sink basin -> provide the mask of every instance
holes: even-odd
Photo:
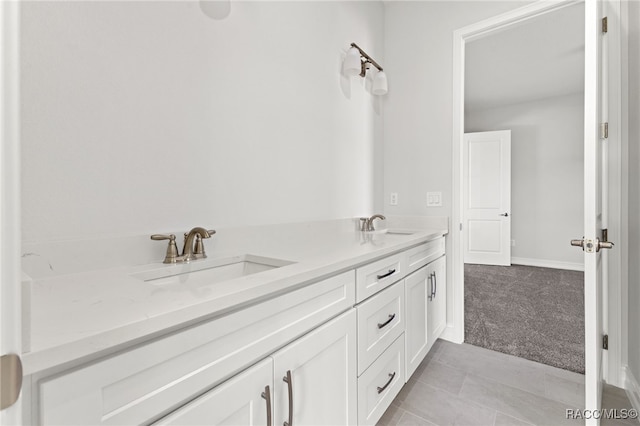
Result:
[[[183,284],[190,281],[196,281],[205,284],[212,284],[262,272],[288,265],[294,263],[289,261],[245,254],[244,255],[225,258],[198,260],[190,263],[161,266],[153,269],[132,273],[131,276],[143,281],[158,285],[177,284]]]
[[[415,230],[401,229],[389,229],[388,231],[387,229],[387,234],[394,235],[411,235],[417,232]]]
[[[379,234],[400,235],[411,235],[417,232],[416,230],[408,229],[391,228],[391,229],[387,228],[383,229],[371,231],[364,231],[368,234]]]

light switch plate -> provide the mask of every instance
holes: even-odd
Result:
[[[440,192],[428,192],[427,195],[427,206],[430,207],[438,207],[442,206],[442,193]]]

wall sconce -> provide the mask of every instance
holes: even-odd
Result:
[[[366,71],[370,69],[371,65],[378,69],[373,80],[372,88],[371,92],[375,95],[385,95],[388,91],[387,79],[382,67],[358,46],[354,43],[351,43],[351,47],[347,52],[343,65],[343,71],[346,76],[353,76],[358,75],[365,78]]]

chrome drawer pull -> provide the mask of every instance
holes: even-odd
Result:
[[[395,273],[396,271],[396,269],[391,269],[386,273],[381,275],[377,275],[377,279],[382,279],[387,277]]]
[[[396,374],[396,372],[392,373],[394,374],[389,374],[389,378],[390,377],[387,383],[382,387],[377,387],[377,390],[378,394],[382,393],[390,384],[393,380]]]
[[[389,315],[388,320],[383,323],[378,323],[377,325],[379,329],[381,329],[390,323],[395,318],[396,314],[395,313],[391,315]]]
[[[283,426],[293,426],[293,388],[291,375],[291,371],[289,369],[284,377],[283,376],[283,381],[287,383],[288,387],[289,416],[288,417],[288,421],[283,422]]]
[[[272,419],[271,404],[271,400],[270,389],[268,385],[267,387],[266,385],[264,393],[263,391],[261,395],[266,401],[267,413],[267,426],[272,426]]]

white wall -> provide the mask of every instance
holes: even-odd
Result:
[[[583,158],[584,94],[579,93],[493,108],[472,110],[465,112],[465,132],[474,132],[510,129],[512,133],[511,145],[512,177],[511,238],[517,242],[512,249],[513,262],[518,263],[527,260],[550,266],[580,268],[583,264],[583,253],[569,245],[567,241],[580,237],[583,232],[583,192],[584,185]]]
[[[640,2],[634,1],[628,1],[628,8],[629,13],[628,20],[629,29],[628,50],[628,107],[629,175],[629,231],[628,240],[629,244],[628,297],[628,361],[630,369],[636,380],[640,380],[640,247],[640,108]]]
[[[23,240],[27,242],[107,236],[147,234],[196,226],[222,227],[342,218],[373,213],[375,193],[381,191],[383,175],[374,172],[382,167],[381,147],[382,123],[380,100],[365,92],[362,79],[344,80],[340,73],[343,55],[354,40],[383,65],[383,7],[381,2],[232,2],[229,17],[215,21],[202,13],[197,2],[67,2],[58,1],[22,3],[22,72]]]
[[[452,203],[452,111],[453,31],[479,21],[525,5],[525,1],[454,1],[396,2],[385,2],[385,70],[390,78],[389,91],[384,106],[384,208],[386,213],[397,215],[425,215],[432,216],[451,215]],[[443,207],[426,207],[427,192],[441,191],[443,196]],[[389,195],[392,191],[399,194],[398,206],[389,206]]]

